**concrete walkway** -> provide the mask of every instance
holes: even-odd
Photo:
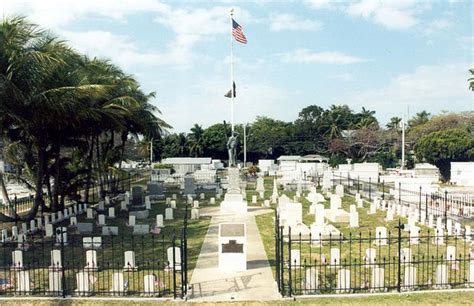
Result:
[[[254,208],[249,208],[249,212],[245,215],[225,214],[221,214],[218,207],[202,208],[201,215],[211,215],[212,219],[192,276],[188,296],[193,301],[237,301],[260,300],[276,300],[281,298],[277,288],[255,220],[255,215],[270,212],[268,209]],[[223,272],[218,269],[218,224],[226,222],[245,223],[247,228],[247,271],[239,272]]]

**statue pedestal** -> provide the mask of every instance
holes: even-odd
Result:
[[[224,198],[220,205],[220,209],[221,213],[247,213],[247,201],[243,197],[240,190],[240,176],[239,169],[235,168],[228,168],[229,176],[229,186]]]

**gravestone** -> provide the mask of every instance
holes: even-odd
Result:
[[[385,286],[384,283],[385,278],[383,277],[385,276],[384,272],[384,268],[375,267],[372,269],[371,288],[374,290],[380,291],[378,290],[384,290]]]
[[[264,190],[265,192],[264,183],[264,178],[262,177],[258,177],[256,181],[256,190],[259,194],[259,196],[262,200],[264,197]]]
[[[331,248],[330,251],[330,265],[336,266],[340,264],[340,249],[338,248]]]
[[[157,216],[156,214],[156,227],[161,228],[163,228],[164,227],[163,216],[162,214],[158,214]]]
[[[62,272],[53,270],[54,271],[49,271],[48,276],[49,290],[48,294],[51,294],[57,296],[62,295]]]
[[[366,248],[365,263],[368,264],[375,264],[376,262],[376,249],[374,248],[368,248],[367,250]]]
[[[176,200],[171,200],[170,205],[171,208],[176,209]]]
[[[446,261],[450,262],[454,262],[456,259],[456,247],[454,246],[447,246],[446,251],[447,249],[446,257]]]
[[[133,186],[132,189],[132,206],[142,208],[143,204],[144,206],[143,199],[143,187],[141,186]]]
[[[385,220],[388,222],[391,221],[393,221],[394,215],[393,216],[393,212],[390,208],[389,210],[388,208]]]
[[[20,271],[16,273],[17,282],[16,280],[16,293],[23,294],[29,294],[31,289],[30,286],[30,278],[29,271]]]
[[[335,191],[336,195],[340,196],[338,197],[343,197],[344,195],[344,186],[342,185],[338,185],[335,187]]]
[[[98,226],[102,226],[106,224],[105,221],[105,215],[101,214],[99,214],[98,217]]]
[[[407,290],[414,289],[414,288],[416,285],[416,278],[417,268],[412,266],[406,266],[404,270],[404,284],[405,290]]]
[[[464,236],[466,241],[469,242],[471,241],[471,226],[467,225],[465,227],[465,232]]]
[[[93,209],[89,208],[88,208],[86,212],[86,218],[88,219],[92,219],[94,218]]]
[[[305,274],[304,285],[305,293],[310,293],[314,292],[318,289],[319,285],[318,275],[318,271],[316,268],[312,267],[313,268],[306,269]]]
[[[376,227],[375,234],[375,239],[374,243],[377,245],[387,245],[387,231],[386,227]]]
[[[188,195],[192,196],[192,197],[196,196],[194,177],[190,175],[188,175],[184,177],[184,186],[183,195],[187,196]]]
[[[428,227],[430,228],[434,228],[434,216],[431,214],[429,214],[428,217]]]
[[[123,270],[126,271],[130,272],[131,271],[137,271],[138,269],[137,265],[136,267],[135,256],[135,252],[133,251],[125,251],[124,254],[124,265]]]
[[[181,269],[181,255],[180,248],[178,247],[169,247],[167,250],[167,259],[169,264],[168,267],[177,271],[180,271]],[[173,263],[174,261],[174,265],[173,267]]]
[[[24,269],[23,260],[23,251],[19,250],[14,250],[16,251],[12,251],[12,269],[16,270],[20,270]]]
[[[81,296],[90,295],[91,291],[90,277],[88,272],[78,272],[76,275],[76,281],[77,289],[75,290],[76,294],[80,295]]]
[[[352,228],[358,228],[359,226],[359,214],[356,210],[355,212],[352,212],[348,215],[350,215],[349,220],[350,218],[349,227]]]
[[[434,245],[443,245],[444,243],[443,238],[444,233],[443,229],[437,228],[435,230],[433,242]]]
[[[26,223],[21,223],[21,233],[26,234],[28,232],[28,228]]]
[[[18,230],[17,226],[12,226],[12,240],[17,240],[18,238]],[[52,234],[51,235],[52,237]]]
[[[243,271],[247,270],[247,249],[246,224],[234,224],[222,223],[219,224],[218,253],[219,270],[224,271]]]
[[[148,224],[144,225],[143,224],[139,225],[135,225],[133,228],[133,235],[145,235],[149,233],[150,231],[149,225]]]
[[[401,250],[400,259],[403,264],[407,264],[411,263],[412,258],[411,253],[411,249],[409,248],[402,248]]]
[[[96,271],[98,270],[97,255],[97,251],[95,250],[87,250],[86,253],[86,265],[83,270]]]
[[[8,230],[6,229],[2,229],[1,234],[1,243],[6,243],[8,240]]]
[[[205,194],[204,193],[200,193],[200,198],[201,200],[205,200]]]
[[[420,228],[414,225],[410,231],[410,243],[414,245],[415,245],[419,244],[420,238],[419,240],[420,232]]]
[[[153,199],[164,199],[165,197],[164,193],[163,182],[149,182],[147,183],[147,187],[148,195]]]
[[[124,278],[123,273],[119,272],[116,272],[112,274],[112,289],[111,287],[112,294],[117,295],[122,295],[124,292],[125,287],[124,284]]]
[[[49,238],[53,237],[54,233],[53,224],[47,224],[45,227],[45,237]],[[12,230],[13,232],[13,227]]]
[[[199,208],[199,201],[195,200],[194,202],[193,200],[193,208]]]
[[[147,295],[153,295],[156,293],[155,289],[155,285],[156,279],[155,275],[145,275],[144,278],[144,294]]]
[[[115,218],[115,208],[113,207],[109,207],[108,210],[108,218],[113,219]]]
[[[128,225],[126,226],[131,227],[135,226],[136,222],[136,216],[134,215],[129,215]]]
[[[128,202],[122,201],[120,203],[120,210],[122,211],[126,211],[128,210],[127,203]]]
[[[300,267],[301,261],[301,257],[300,250],[298,249],[292,249],[291,252],[291,265],[292,269],[297,269]]]
[[[32,220],[30,220],[30,230],[31,232],[35,232],[37,228],[36,227],[36,223],[34,219]]]
[[[252,204],[257,204],[257,195],[252,195]]]
[[[439,264],[438,266],[437,264],[436,275],[436,283],[435,283],[437,286],[444,287],[447,285],[448,285],[448,276],[447,265],[445,264]]]
[[[92,233],[93,229],[93,223],[77,223],[76,227],[80,234],[85,234]]]
[[[199,209],[197,208],[192,208],[191,211],[191,219],[194,220],[199,220]]]
[[[166,208],[165,211],[165,220],[173,220],[173,209],[171,208]]]
[[[263,207],[268,208],[270,208],[270,200],[267,200],[267,199],[263,201]]]
[[[247,212],[247,202],[241,192],[240,185],[240,174],[239,169],[235,168],[228,168],[228,172],[229,182],[227,192],[223,200],[220,205],[220,211],[223,213],[235,213],[242,214]]]
[[[103,226],[102,229],[102,236],[118,236],[119,232],[119,230],[118,226]]]
[[[337,286],[337,291],[338,293],[351,291],[349,290],[351,289],[350,280],[350,270],[348,269],[340,269],[339,271],[338,269]]]
[[[215,197],[211,197],[210,200],[210,204],[213,205],[217,202],[216,201]]]
[[[73,216],[70,218],[70,226],[76,226],[77,224],[77,217]]]
[[[61,250],[51,250],[50,255],[51,253],[51,264],[49,268],[51,270],[61,270],[62,268]]]

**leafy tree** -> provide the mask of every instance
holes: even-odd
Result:
[[[449,180],[450,176],[450,162],[455,161],[465,161],[474,158],[474,138],[469,130],[465,129],[449,129],[427,134],[419,139],[415,147],[415,151],[416,157],[420,160],[424,160],[437,166],[444,180]]]
[[[468,79],[469,83],[469,89],[472,91],[474,91],[474,69],[469,69],[470,73],[471,73],[471,77]]]
[[[203,139],[204,132],[203,127],[197,124],[193,124],[195,125],[191,128],[191,132],[188,136],[188,140],[187,138],[189,151],[194,157],[198,157],[203,155],[204,151],[204,137]]]
[[[206,156],[210,156],[214,158],[221,159],[227,159],[227,140],[230,134],[230,126],[224,123],[219,123],[210,126],[203,131],[203,136],[204,151]],[[243,135],[240,136],[243,137]]]
[[[430,113],[427,112],[423,110],[422,112],[416,113],[416,114],[413,118],[408,121],[408,126],[411,128],[424,124],[429,121],[430,117]]]

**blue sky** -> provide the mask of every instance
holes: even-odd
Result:
[[[360,110],[362,106],[375,111],[379,120],[383,123],[393,116],[400,116],[409,109],[410,114],[423,110],[430,112],[474,110],[473,94],[467,88],[468,69],[474,67],[473,48],[473,1],[364,0],[350,1],[330,1],[322,0],[300,1],[195,1],[121,0],[44,0],[40,1],[0,0],[0,15],[22,14],[65,39],[76,49],[89,55],[108,58],[128,72],[136,76],[146,91],[155,91],[157,96],[153,103],[159,107],[165,120],[173,126],[176,132],[187,131],[195,122],[204,126],[230,119],[229,99],[222,96],[230,87],[229,49],[230,45],[228,13],[232,6],[235,10],[235,18],[243,27],[248,40],[248,45],[234,43],[235,79],[237,86],[236,123],[249,122],[262,115],[288,121],[296,119],[299,111],[307,105],[316,104],[326,108],[332,104],[348,104],[353,110]]]

